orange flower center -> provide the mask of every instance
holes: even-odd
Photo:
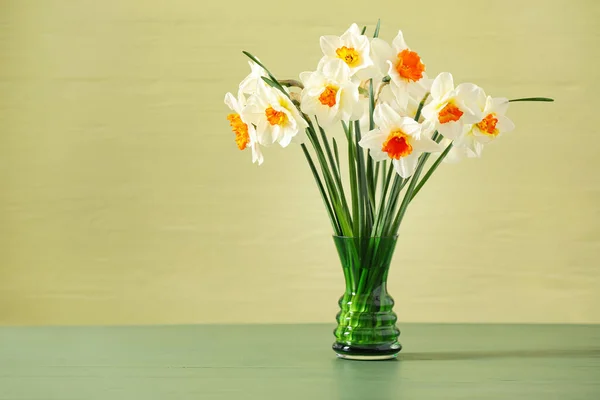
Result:
[[[319,97],[319,100],[321,104],[329,106],[329,107],[333,107],[336,103],[336,97],[338,89],[339,88],[333,87],[335,86],[328,85],[324,90]]]
[[[498,120],[493,113],[487,115],[482,121],[477,124],[477,126],[481,132],[494,137],[498,135],[499,131],[496,127]]]
[[[464,113],[457,107],[454,103],[450,102],[439,112],[438,118],[439,122],[443,124],[449,122],[458,121]]]
[[[397,54],[398,61],[395,66],[395,68],[399,75],[406,80],[415,82],[421,79],[425,70],[425,66],[422,62],[420,56],[415,52],[406,49]]]
[[[244,150],[250,142],[250,138],[248,132],[248,128],[247,124],[242,121],[240,115],[236,113],[232,113],[227,116],[231,127],[236,136],[235,141],[237,145],[240,150]]]
[[[269,107],[265,110],[265,114],[268,121],[271,125],[282,125],[286,123],[287,122],[287,118],[286,114],[282,111],[277,111],[272,108],[273,107]]]
[[[389,157],[397,160],[403,157],[407,156],[411,154],[413,150],[413,148],[410,142],[409,136],[400,130],[396,130],[391,132],[385,141],[382,146],[382,151],[387,153]]]
[[[358,52],[353,48],[349,48],[345,46],[337,49],[336,52],[337,56],[345,62],[348,66],[353,67],[357,66],[360,62],[360,56]]]

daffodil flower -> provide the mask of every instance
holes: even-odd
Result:
[[[512,121],[505,116],[509,103],[507,98],[494,98],[490,96],[486,96],[483,89],[478,89],[475,105],[481,112],[482,117],[479,122],[466,126],[464,132],[454,143],[456,147],[468,149],[475,157],[480,157],[484,145],[495,139],[502,133],[512,131],[515,127]]]
[[[409,92],[420,98],[427,92],[431,84],[425,73],[425,64],[423,63],[419,54],[408,47],[404,39],[402,31],[399,31],[391,45],[387,42],[379,38],[374,38],[371,43],[371,51],[373,60],[378,77],[381,78],[386,75],[390,76],[392,83],[391,87],[403,107],[408,100]]]
[[[462,83],[455,89],[452,74],[445,72],[440,74],[434,79],[431,89],[431,101],[423,108],[422,113],[425,119],[433,121],[438,132],[447,138],[454,139],[459,138],[464,131],[465,125],[479,122],[482,118],[482,112],[478,110],[475,104],[480,88],[473,84],[469,83]]]
[[[324,55],[321,61],[321,63],[331,59],[341,59],[350,69],[350,75],[352,76],[361,71],[373,65],[373,62],[370,56],[370,44],[369,39],[366,35],[361,35],[358,25],[354,23],[350,27],[342,36],[322,36],[320,39],[320,45]]]
[[[445,138],[440,141],[441,147],[445,150],[451,143],[453,146],[448,152],[443,160],[444,163],[454,164],[459,162],[466,158],[473,158],[478,156],[474,152],[465,147],[458,147],[454,145],[452,140]],[[442,154],[442,150],[437,152],[431,154],[435,156],[439,156]]]
[[[283,147],[287,147],[294,138],[298,139],[302,141],[305,129],[308,125],[290,98],[278,90],[266,85],[258,84],[256,93],[249,98],[245,114],[250,122],[255,124],[259,143],[266,146],[270,145],[277,142]]]
[[[250,74],[245,77],[239,84],[239,90],[238,97],[241,98],[245,95],[250,95],[256,92],[259,85],[265,85],[265,83],[262,79],[262,77],[267,77],[267,74],[261,66],[252,61],[247,61],[251,69]]]
[[[333,59],[325,61],[319,70],[312,72],[304,72],[299,75],[304,87],[301,94],[301,109],[304,113],[316,116],[321,126],[328,127],[340,121],[358,120],[363,112],[362,105],[359,101],[358,83],[350,80],[350,69],[343,60]]]
[[[374,113],[374,120],[378,128],[371,131],[360,140],[359,145],[364,148],[369,149],[371,157],[376,161],[391,160],[395,170],[401,177],[406,178],[410,177],[416,169],[419,157],[423,153],[440,151],[441,147],[427,135],[422,134],[423,126],[411,118],[401,116],[385,102],[376,106]]]
[[[264,159],[258,143],[255,126],[248,122],[244,116],[244,97],[242,96],[237,99],[230,93],[226,93],[224,101],[225,103],[233,112],[227,116],[233,131],[235,134],[235,142],[240,150],[244,150],[249,146],[252,152],[252,163],[258,162],[259,166],[263,163]]]

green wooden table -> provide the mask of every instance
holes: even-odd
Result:
[[[373,362],[338,360],[330,348],[333,338],[331,325],[307,325],[152,326],[148,327],[0,327],[0,400],[109,399],[196,399],[262,399],[407,399],[529,399],[600,399],[600,326],[548,325],[441,325],[401,324],[403,350],[397,361]]]

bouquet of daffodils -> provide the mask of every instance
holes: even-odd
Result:
[[[455,84],[451,74],[444,71],[431,80],[426,73],[426,66],[419,53],[408,46],[400,30],[391,44],[379,38],[379,21],[370,39],[355,23],[340,36],[322,36],[319,41],[323,55],[315,71],[300,73],[299,80],[279,79],[257,58],[247,52],[243,52],[250,60],[251,73],[240,83],[237,96],[227,92],[224,103],[233,111],[228,117],[239,150],[250,148],[253,162],[263,163],[262,147],[277,143],[284,148],[294,142],[300,145],[314,177],[336,235],[346,237],[395,237],[408,206],[441,163],[463,157],[480,157],[486,144],[514,128],[514,124],[505,115],[510,101],[553,101],[547,98],[526,98],[510,100],[488,96],[482,88],[472,83]],[[343,149],[326,130],[337,124],[343,127],[347,149]],[[340,151],[347,152],[348,173],[341,174]]]

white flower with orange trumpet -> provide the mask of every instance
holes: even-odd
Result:
[[[257,84],[256,93],[251,96],[248,100],[248,104],[245,110],[245,115],[256,127],[259,144],[267,146],[277,142],[283,147],[287,147],[294,138],[303,141],[305,129],[308,125],[291,99],[279,90],[271,87],[264,83]]]
[[[494,98],[490,96],[486,96],[484,90],[479,88],[475,102],[475,105],[481,113],[482,117],[478,122],[471,125],[467,125],[462,135],[455,141],[454,146],[467,149],[469,153],[476,157],[480,157],[483,146],[496,138],[502,133],[511,131],[515,128],[513,122],[505,116],[509,103],[507,98]]]
[[[479,157],[485,144],[515,127],[505,115],[508,100],[488,97],[480,87],[470,83],[463,83],[455,87],[452,75],[445,71],[432,80],[426,76],[426,66],[418,52],[407,46],[402,31],[395,30],[396,36],[391,44],[379,39],[380,22],[367,35],[354,23],[340,36],[321,36],[320,45],[323,54],[316,69],[300,74],[300,81],[277,76],[262,62],[248,51],[242,51],[250,60],[251,73],[240,83],[237,98],[228,93],[225,101],[233,111],[228,118],[240,149],[251,148],[253,162],[263,162],[261,147],[277,143],[286,148],[292,141],[301,143],[299,147],[307,161],[336,236],[358,238],[395,236],[407,209],[443,161],[454,161],[466,157]],[[525,97],[509,101],[553,101],[543,97]],[[344,130],[345,138],[336,137],[331,130],[337,125]],[[293,55],[293,49],[282,49]],[[368,254],[379,254],[366,248]]]
[[[391,160],[395,170],[402,178],[409,178],[415,171],[419,157],[423,153],[440,151],[441,147],[426,134],[422,134],[423,126],[411,118],[401,116],[385,102],[376,106],[373,117],[377,128],[371,131],[360,140],[359,145],[369,150],[372,158],[376,161]]]
[[[258,85],[263,85],[264,83],[261,77],[266,77],[267,75],[263,68],[259,65],[252,61],[248,61],[251,70],[250,74],[243,79],[239,85],[239,93],[238,97],[241,97],[241,95],[250,95],[256,92]]]
[[[370,45],[369,38],[361,33],[357,24],[352,24],[349,29],[340,36],[327,35],[320,38],[320,45],[324,55],[320,63],[333,59],[340,59],[346,63],[350,69],[351,76],[363,71],[362,76],[363,72],[374,64],[370,56]]]
[[[481,121],[483,116],[481,110],[477,110],[476,103],[479,89],[476,85],[469,83],[462,83],[455,88],[453,78],[450,73],[445,72],[440,74],[434,79],[431,89],[431,101],[423,109],[422,113],[425,119],[429,120],[435,123],[435,129],[446,138],[455,139],[459,138],[464,131],[466,124],[472,124]]]
[[[249,146],[252,152],[252,163],[258,162],[259,166],[263,163],[264,159],[260,149],[254,125],[248,122],[244,116],[244,99],[241,93],[237,100],[231,93],[226,93],[224,102],[234,112],[229,114],[227,117],[234,133],[236,134],[235,141],[240,150],[244,150]]]
[[[399,101],[401,106],[404,107],[411,92],[418,97],[422,97],[429,89],[431,82],[426,76],[425,71],[425,66],[419,54],[409,48],[404,39],[403,33],[400,30],[391,45],[387,42],[379,38],[374,38],[371,43],[371,49],[373,61],[380,79],[387,74],[391,79],[391,87]]]
[[[335,123],[359,119],[363,112],[362,105],[359,100],[359,84],[350,80],[350,69],[342,60],[332,59],[322,63],[319,70],[312,72],[304,72],[299,75],[304,87],[301,94],[301,110],[308,115],[315,115],[320,125],[327,128]]]

